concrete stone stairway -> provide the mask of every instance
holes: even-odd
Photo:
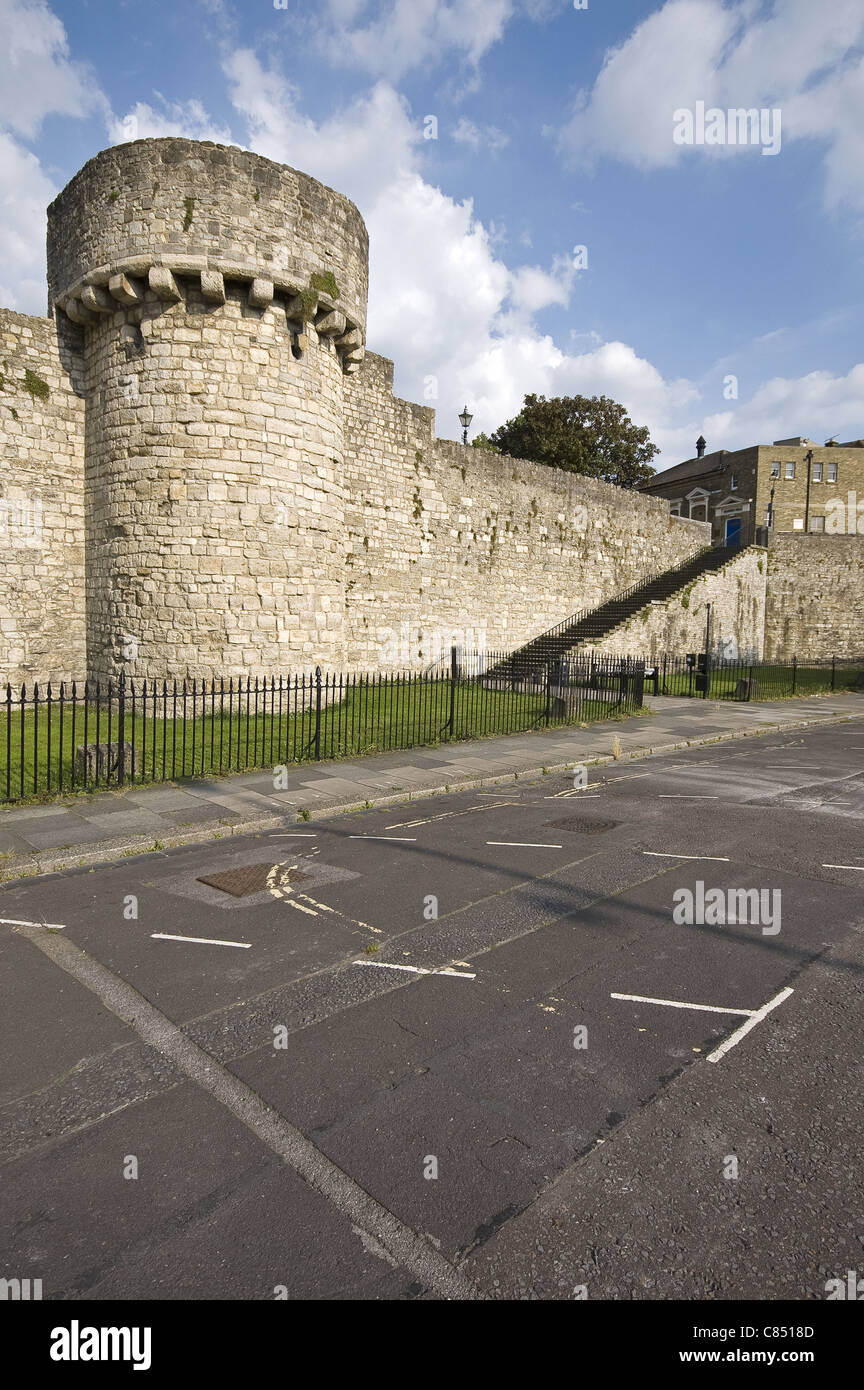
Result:
[[[651,603],[664,601],[707,573],[718,571],[740,554],[740,549],[716,547],[705,549],[682,564],[645,580],[614,596],[596,608],[583,610],[544,632],[511,654],[488,672],[488,677],[503,677],[510,681],[533,681],[544,671],[548,663],[562,657],[577,647],[597,642]]]

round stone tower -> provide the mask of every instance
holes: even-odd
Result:
[[[358,370],[364,351],[368,253],[367,229],[352,202],[306,175],[235,147],[172,138],[139,141],[105,150],[87,163],[48,209],[49,306],[79,326],[86,405],[87,676],[156,678],[267,675],[341,663],[344,582],[343,375]]]

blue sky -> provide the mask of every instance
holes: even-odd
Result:
[[[526,392],[608,394],[622,401],[661,447],[660,468],[689,456],[700,431],[713,447],[733,448],[797,434],[845,439],[864,435],[864,358],[860,328],[864,283],[864,6],[860,0],[739,0],[668,0],[667,4],[557,0],[289,0],[285,8],[260,0],[0,0],[0,305],[44,313],[44,207],[87,158],[106,145],[137,137],[179,134],[240,144],[299,168],[350,195],[366,218],[372,240],[368,347],[395,359],[398,393],[436,406],[439,434],[454,436],[464,401],[475,411],[474,429],[490,430],[517,411]],[[781,148],[674,143],[672,113],[698,104],[721,109],[780,111]],[[587,266],[573,253],[587,247]]]

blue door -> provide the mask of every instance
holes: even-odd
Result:
[[[740,517],[727,519],[725,523],[725,545],[728,547],[738,547],[741,543],[742,521]]]

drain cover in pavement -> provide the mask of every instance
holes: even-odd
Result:
[[[218,874],[200,877],[197,881],[239,898],[261,892],[268,887],[268,877],[277,866],[271,863],[261,863],[241,867]],[[280,871],[279,880],[281,885],[305,880],[309,876],[292,869]]]
[[[616,827],[620,823],[616,821],[591,817],[573,816],[560,819],[547,823],[550,827],[585,834],[598,834]]]

